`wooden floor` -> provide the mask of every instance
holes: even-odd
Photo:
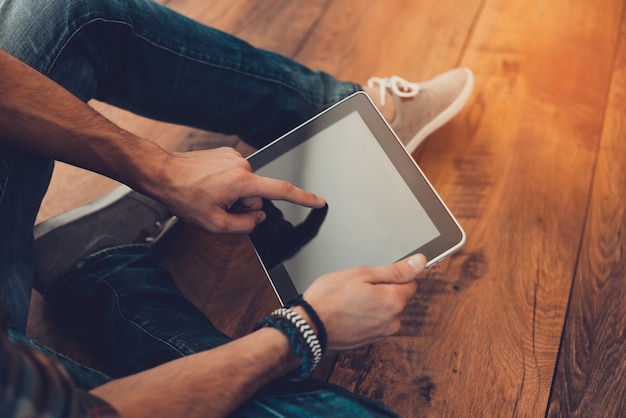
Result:
[[[561,0],[391,0],[367,2],[348,0],[171,0],[164,3],[185,14],[344,79],[365,82],[369,76],[397,74],[415,81],[429,78],[454,66],[472,67],[477,79],[475,95],[461,114],[427,140],[413,155],[469,235],[464,250],[432,269],[420,283],[419,292],[407,309],[400,334],[384,341],[327,359],[324,369],[330,380],[358,393],[384,401],[405,417],[453,417],[626,416],[626,208],[626,137],[626,7],[622,0],[583,1]],[[244,237],[214,237],[186,228],[166,260],[182,290],[228,333],[235,336],[248,332],[253,323],[277,303]],[[59,165],[39,219],[44,219],[94,197],[114,186],[110,181]],[[154,123],[99,104],[94,105],[122,126],[171,148],[183,140],[205,140],[208,134],[180,127]],[[46,331],[35,321],[30,333],[45,337]],[[33,316],[46,309],[36,302]],[[226,138],[229,144],[236,144],[236,138]]]

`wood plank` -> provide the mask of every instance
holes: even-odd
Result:
[[[294,58],[312,68],[321,69],[341,78],[364,83],[372,76],[388,76],[396,74],[413,81],[425,80],[458,64],[465,43],[480,10],[481,0],[472,0],[463,2],[426,0],[392,0],[369,3],[357,6],[350,0],[335,0],[331,4],[306,43]]]
[[[622,1],[605,2],[598,9],[567,1],[513,3],[502,0],[486,0],[461,63],[474,69],[477,75],[477,93],[467,109],[453,122],[432,136],[418,155],[419,163],[468,232],[468,243],[461,253],[432,270],[422,282],[420,292],[408,309],[401,334],[370,347],[341,356],[331,379],[353,390],[383,400],[404,416],[540,416],[545,413],[585,212],[618,31]]]
[[[626,333],[626,260],[623,255],[626,245],[626,207],[623,202],[626,191],[626,151],[624,117],[626,112],[626,20],[623,17],[618,55],[615,63],[609,103],[607,108],[587,222],[562,341],[549,406],[548,417],[576,417],[607,416],[616,417],[626,415]]]

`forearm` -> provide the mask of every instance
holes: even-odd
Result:
[[[96,172],[126,184],[132,188],[161,202],[186,223],[219,233],[249,233],[265,216],[261,209],[261,198],[283,200],[309,207],[322,207],[326,202],[313,194],[299,189],[287,183],[254,175],[248,162],[240,153],[228,147],[185,153],[169,153],[150,141],[136,136],[119,128],[60,86],[0,49],[0,148],[13,148],[45,156]],[[230,211],[237,203],[245,207],[245,211]]]
[[[197,416],[208,417],[226,416],[243,403],[262,387],[273,380],[282,376],[298,366],[296,356],[287,339],[278,330],[271,328],[264,328],[249,335],[217,348],[173,361],[144,372],[111,382],[92,391],[96,395],[109,402],[125,417],[171,417],[176,416],[193,417]]]
[[[5,52],[0,50],[0,148],[12,148],[34,153],[94,171],[148,193],[155,188],[161,173],[160,168],[169,154],[150,141],[135,136],[117,127],[63,88]]]

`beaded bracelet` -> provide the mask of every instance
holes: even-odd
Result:
[[[317,330],[317,335],[322,349],[322,353],[326,352],[327,342],[327,336],[324,324],[319,317],[316,312],[308,302],[304,299],[302,294],[299,294],[297,297],[289,301],[285,306],[287,308],[298,306],[301,306],[310,317]]]
[[[303,380],[311,374],[321,359],[322,355],[322,350],[316,335],[303,317],[287,308],[279,308],[264,318],[255,326],[255,330],[264,327],[270,326],[276,328],[286,336],[294,349],[297,357],[301,364],[299,372],[294,376],[290,377],[290,380],[297,381]]]

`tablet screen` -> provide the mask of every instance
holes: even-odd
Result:
[[[310,130],[304,129],[287,136],[285,148],[264,159],[254,155],[251,162],[255,173],[262,176],[286,180],[302,189],[310,191],[326,199],[329,208],[321,212],[282,201],[272,201],[270,213],[278,213],[280,220],[302,228],[301,237],[295,244],[293,240],[286,245],[291,246],[280,259],[272,260],[272,251],[282,251],[281,234],[269,230],[251,235],[252,240],[280,298],[282,293],[301,293],[318,277],[326,273],[359,266],[379,266],[391,263],[444,238],[438,224],[446,226],[430,216],[429,212],[450,216],[417,167],[390,132],[386,133],[401,152],[393,162],[389,149],[385,150],[360,111],[348,109],[326,123],[318,124]],[[431,202],[427,209],[420,202],[420,190]],[[276,281],[289,281],[295,289],[281,291],[282,284]]]
[[[298,292],[303,292],[313,280],[323,274],[360,265],[374,266],[387,264],[395,261],[399,255],[406,255],[439,235],[438,231],[382,149],[369,130],[360,115],[355,111],[255,172],[259,175],[274,178],[289,179],[291,183],[325,198],[329,206],[327,214],[315,237],[292,258],[283,262]],[[284,214],[285,219],[295,225],[303,222],[310,209],[284,202],[273,202]]]

